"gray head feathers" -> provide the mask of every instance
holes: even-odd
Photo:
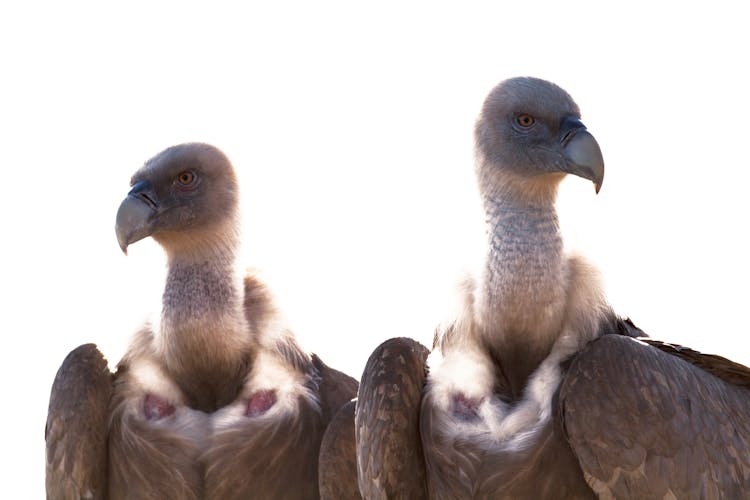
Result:
[[[481,191],[486,200],[503,199],[524,204],[547,205],[554,202],[558,184],[566,174],[573,174],[591,180],[598,190],[603,180],[604,164],[598,145],[580,121],[580,110],[569,94],[555,84],[535,78],[521,77],[503,81],[492,90],[486,99],[475,127],[475,152],[477,159],[477,173]]]
[[[238,243],[238,207],[239,191],[236,175],[230,162],[222,152],[211,145],[199,143],[187,143],[168,148],[147,161],[131,178],[131,191],[121,205],[117,215],[116,230],[121,248],[126,251],[128,245],[146,237],[151,236],[164,247],[168,254],[180,252],[186,257],[192,251],[199,251],[206,246],[227,247],[233,252]]]

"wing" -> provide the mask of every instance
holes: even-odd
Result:
[[[110,398],[112,390],[112,375],[107,366],[107,362],[94,344],[85,344],[72,351],[65,359],[58,371],[52,387],[45,431],[46,449],[46,490],[48,499],[90,498],[95,499],[107,498],[107,434]]]
[[[599,496],[622,498],[716,498],[720,495],[729,498],[744,497],[750,488],[750,389],[718,377],[686,359],[697,356],[704,365],[712,365],[711,358],[683,352],[683,356],[674,355],[666,345],[661,349],[622,335],[606,335],[591,343],[573,360],[560,389],[559,408],[570,444],[580,463],[587,481]],[[735,363],[732,377],[743,371]]]
[[[321,445],[319,456],[319,486],[321,499],[360,499],[357,481],[355,440],[354,435],[354,399],[357,395],[358,383],[355,379],[326,365],[313,353],[312,362],[319,375],[319,396],[323,417],[327,427]]]
[[[427,497],[425,466],[419,427],[419,415],[423,390],[426,377],[426,359],[429,352],[427,348],[415,341],[405,338],[397,338],[386,341],[377,348],[370,357],[363,372],[356,409],[355,424],[357,459],[360,491],[365,498],[401,498],[418,499]]]
[[[317,355],[312,354],[312,362],[320,377],[319,386],[319,394],[324,420],[327,422],[333,418],[342,406],[348,403],[357,396],[358,384],[357,380],[345,374],[326,365]]]
[[[750,388],[750,368],[717,355],[705,354],[680,345],[668,343],[654,339],[648,338],[641,338],[640,340],[661,350],[685,360],[693,365],[697,366],[719,378],[735,385]]]
[[[352,400],[345,404],[336,414],[326,430],[321,445],[319,456],[319,480],[320,496],[322,500],[355,499],[361,499],[357,478],[356,445],[354,428],[355,408],[355,401]]]

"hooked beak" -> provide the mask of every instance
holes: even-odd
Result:
[[[572,117],[565,117],[561,122],[559,136],[563,154],[568,160],[565,172],[593,181],[597,195],[604,179],[604,163],[601,151],[597,142],[578,118]]]
[[[126,256],[128,245],[151,235],[154,217],[160,212],[149,181],[141,181],[136,183],[121,204],[117,213],[115,229],[119,246]]]

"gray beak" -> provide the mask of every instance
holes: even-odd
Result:
[[[158,212],[154,197],[150,192],[150,183],[143,181],[134,185],[128,195],[123,201],[118,209],[115,227],[118,243],[122,251],[126,256],[128,245],[151,235],[153,218]]]
[[[599,145],[595,139],[578,119],[573,117],[567,117],[562,120],[560,128],[560,139],[563,154],[569,161],[565,172],[593,181],[597,194],[601,188],[604,176],[604,160]]]

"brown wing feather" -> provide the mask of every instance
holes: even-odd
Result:
[[[368,360],[361,380],[355,418],[355,427],[360,490],[365,498],[401,498],[418,499],[427,497],[425,466],[419,428],[419,415],[423,390],[426,377],[426,359],[429,352],[427,348],[415,341],[405,338],[397,338],[386,341],[375,350]]]
[[[640,340],[663,351],[685,360],[692,364],[701,368],[719,378],[735,385],[750,388],[750,368],[738,363],[717,355],[703,353],[677,344],[669,343],[649,338],[640,338]]]
[[[319,457],[319,486],[322,500],[357,500],[361,498],[357,479],[356,444],[354,427],[355,409],[355,401],[352,400],[345,404],[336,414],[326,430],[321,445]]]
[[[348,403],[357,396],[358,384],[357,380],[341,372],[326,365],[317,355],[312,354],[312,363],[319,375],[319,391],[321,407],[324,419],[326,422],[332,419],[343,406]]]
[[[601,495],[623,498],[661,498],[670,493],[678,498],[715,498],[720,494],[728,498],[745,497],[750,488],[750,392],[747,388],[716,377],[701,367],[712,364],[710,356],[691,364],[683,358],[620,335],[606,335],[592,343],[573,360],[560,390],[559,407],[569,441],[592,488]],[[688,357],[696,357],[693,350]]]
[[[319,483],[321,499],[359,499],[356,465],[356,448],[354,432],[354,399],[357,393],[358,383],[355,379],[326,365],[318,356],[313,354],[312,362],[319,375],[319,395],[322,413],[327,426],[321,445],[319,456]]]
[[[54,380],[51,392],[45,432],[46,448],[46,490],[48,499],[92,498],[96,499],[107,498],[107,433],[109,404],[112,391],[112,375],[108,369],[106,360],[94,344],[85,344],[72,351],[64,360]]]

